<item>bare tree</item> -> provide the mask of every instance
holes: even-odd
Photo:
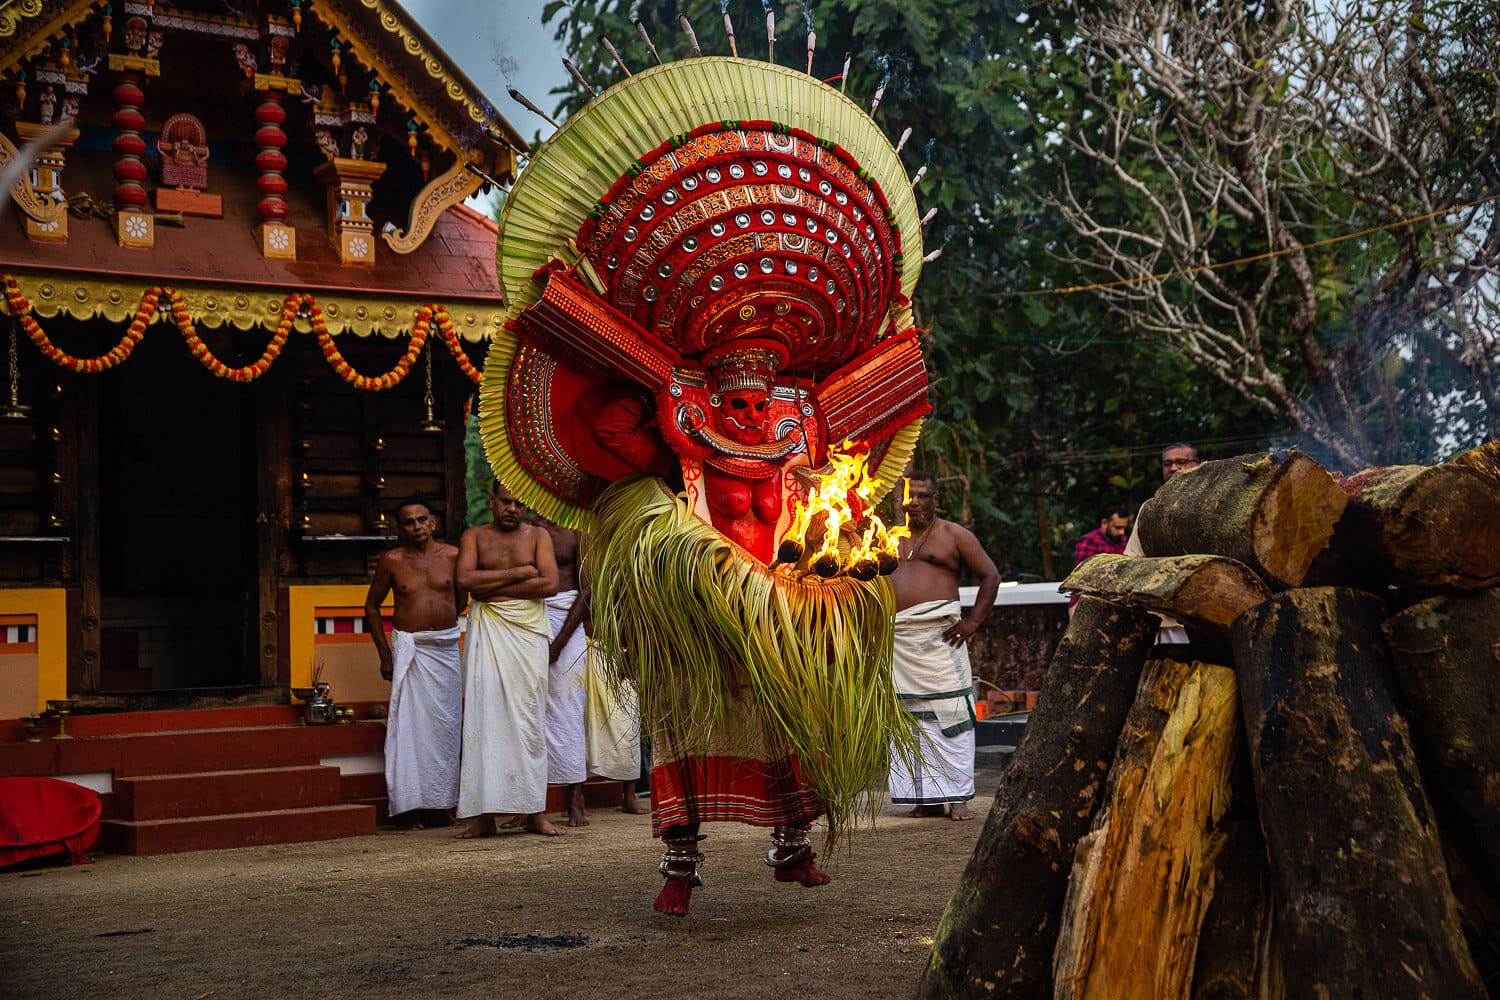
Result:
[[[1063,175],[1054,200],[1081,241],[1057,253],[1108,287],[1098,291],[1136,330],[1155,336],[1256,404],[1291,421],[1348,466],[1425,459],[1413,437],[1457,442],[1500,434],[1500,319],[1495,278],[1500,252],[1500,173],[1500,85],[1492,55],[1500,36],[1500,4],[1350,0],[1316,12],[1303,3],[1188,3],[1171,0],[1123,0],[1099,13],[1080,13],[1079,55],[1090,68],[1090,91],[1074,120],[1055,124],[1086,166]],[[1221,269],[1204,266],[1241,257],[1259,258]],[[1162,281],[1151,275],[1189,271]]]

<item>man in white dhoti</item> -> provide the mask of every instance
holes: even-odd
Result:
[[[942,815],[945,809],[954,821],[974,818],[966,802],[974,796],[974,731],[973,686],[967,644],[991,611],[999,586],[999,571],[969,530],[936,516],[937,488],[933,475],[918,471],[908,476],[907,523],[912,535],[900,542],[900,564],[891,577],[897,608],[893,670],[896,690],[918,722],[920,757],[914,770],[893,753],[888,787],[893,803],[912,804],[911,817]],[[978,592],[971,614],[962,617],[958,591],[960,570],[978,580]]]
[[[539,518],[537,522],[550,536],[559,573],[558,593],[546,599],[551,632],[548,689],[545,726],[547,750],[548,784],[567,786],[567,825],[573,828],[588,825],[584,800],[584,784],[587,774],[584,722],[586,694],[586,653],[583,627],[589,612],[589,592],[580,570],[582,534]]]
[[[389,814],[402,826],[449,825],[458,799],[462,687],[459,658],[458,610],[464,601],[456,586],[457,549],[432,537],[436,521],[427,503],[412,499],[400,505],[395,515],[402,544],[382,555],[366,597],[364,611],[366,630],[376,647],[382,677],[392,682],[384,752]],[[393,628],[388,640],[383,624],[381,604],[394,591]]]
[[[621,811],[632,814],[645,813],[636,796],[635,787],[642,770],[638,705],[635,689],[628,680],[614,677],[614,668],[590,640],[586,653],[587,669],[585,725],[586,752],[588,772],[596,776],[621,782]]]
[[[498,482],[490,498],[494,522],[464,531],[457,561],[457,583],[472,595],[463,658],[464,692],[463,736],[458,811],[460,817],[474,817],[472,824],[456,836],[464,839],[495,834],[497,815],[519,815],[528,831],[552,837],[563,833],[546,819],[547,762],[544,723],[548,682],[548,649],[551,638],[544,599],[557,591],[558,574],[550,538],[542,529],[523,523],[521,503]]]

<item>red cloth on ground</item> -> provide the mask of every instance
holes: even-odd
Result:
[[[73,864],[85,863],[85,853],[99,836],[102,805],[97,793],[75,783],[44,777],[0,777],[0,869],[31,858],[67,851]]]

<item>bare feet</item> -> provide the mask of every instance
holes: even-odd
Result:
[[[412,810],[392,817],[392,823],[397,829],[407,831],[424,829],[423,814],[422,810]]]
[[[543,813],[536,813],[524,818],[524,828],[528,832],[550,837],[562,836],[565,832],[551,824]]]
[[[455,839],[473,839],[495,835],[497,831],[495,820],[495,814],[483,814],[472,821],[469,826],[454,835]]]
[[[926,818],[941,815],[943,814],[943,806],[921,805],[917,805],[904,815],[913,818]]]
[[[526,821],[527,817],[523,814],[518,814],[512,816],[498,826],[502,829],[520,829]]]
[[[641,814],[645,812],[640,803],[634,789],[635,781],[622,782],[622,790],[621,811],[628,814]]]
[[[569,799],[567,813],[567,826],[572,827],[581,827],[589,825],[589,821],[586,816],[583,789],[583,783],[577,783],[570,786]]]
[[[971,820],[975,818],[972,812],[964,802],[954,802],[950,807],[949,818],[954,821],[964,821]]]
[[[815,863],[816,853],[809,852],[806,857],[794,864],[786,867],[773,869],[774,879],[779,882],[795,882],[807,887],[819,886],[829,884],[832,880],[830,876],[818,869]]]
[[[685,916],[690,904],[692,888],[691,878],[672,878],[667,880],[653,904],[655,910],[661,913],[678,916]]]

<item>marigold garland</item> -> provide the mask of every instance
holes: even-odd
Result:
[[[217,358],[197,333],[181,293],[175,288],[155,286],[146,289],[124,337],[113,348],[94,358],[78,358],[55,346],[32,314],[32,307],[13,278],[4,276],[5,293],[10,312],[18,318],[23,330],[48,360],[78,374],[97,374],[127,361],[144,336],[147,326],[158,317],[162,298],[168,301],[172,318],[194,358],[215,376],[243,384],[262,377],[283,350],[298,315],[306,309],[323,355],[338,376],[355,388],[377,392],[397,386],[410,372],[436,322],[443,342],[466,377],[477,384],[483,376],[466,355],[447,309],[432,303],[419,308],[406,352],[391,370],[379,376],[365,376],[356,371],[339,351],[313,295],[295,292],[286,297],[277,326],[259,360],[233,369]]]
[[[473,365],[463,348],[454,325],[445,308],[438,306],[432,306],[445,344],[464,375],[477,385],[481,382],[482,372]]]
[[[360,374],[345,359],[334,342],[333,334],[328,330],[320,307],[311,303],[311,325],[323,354],[335,373],[354,388],[370,391],[382,391],[397,386],[409,373],[412,365],[424,346],[429,331],[432,309],[426,305],[420,310],[404,355],[388,373],[373,377]],[[310,303],[311,296],[305,296]]]

